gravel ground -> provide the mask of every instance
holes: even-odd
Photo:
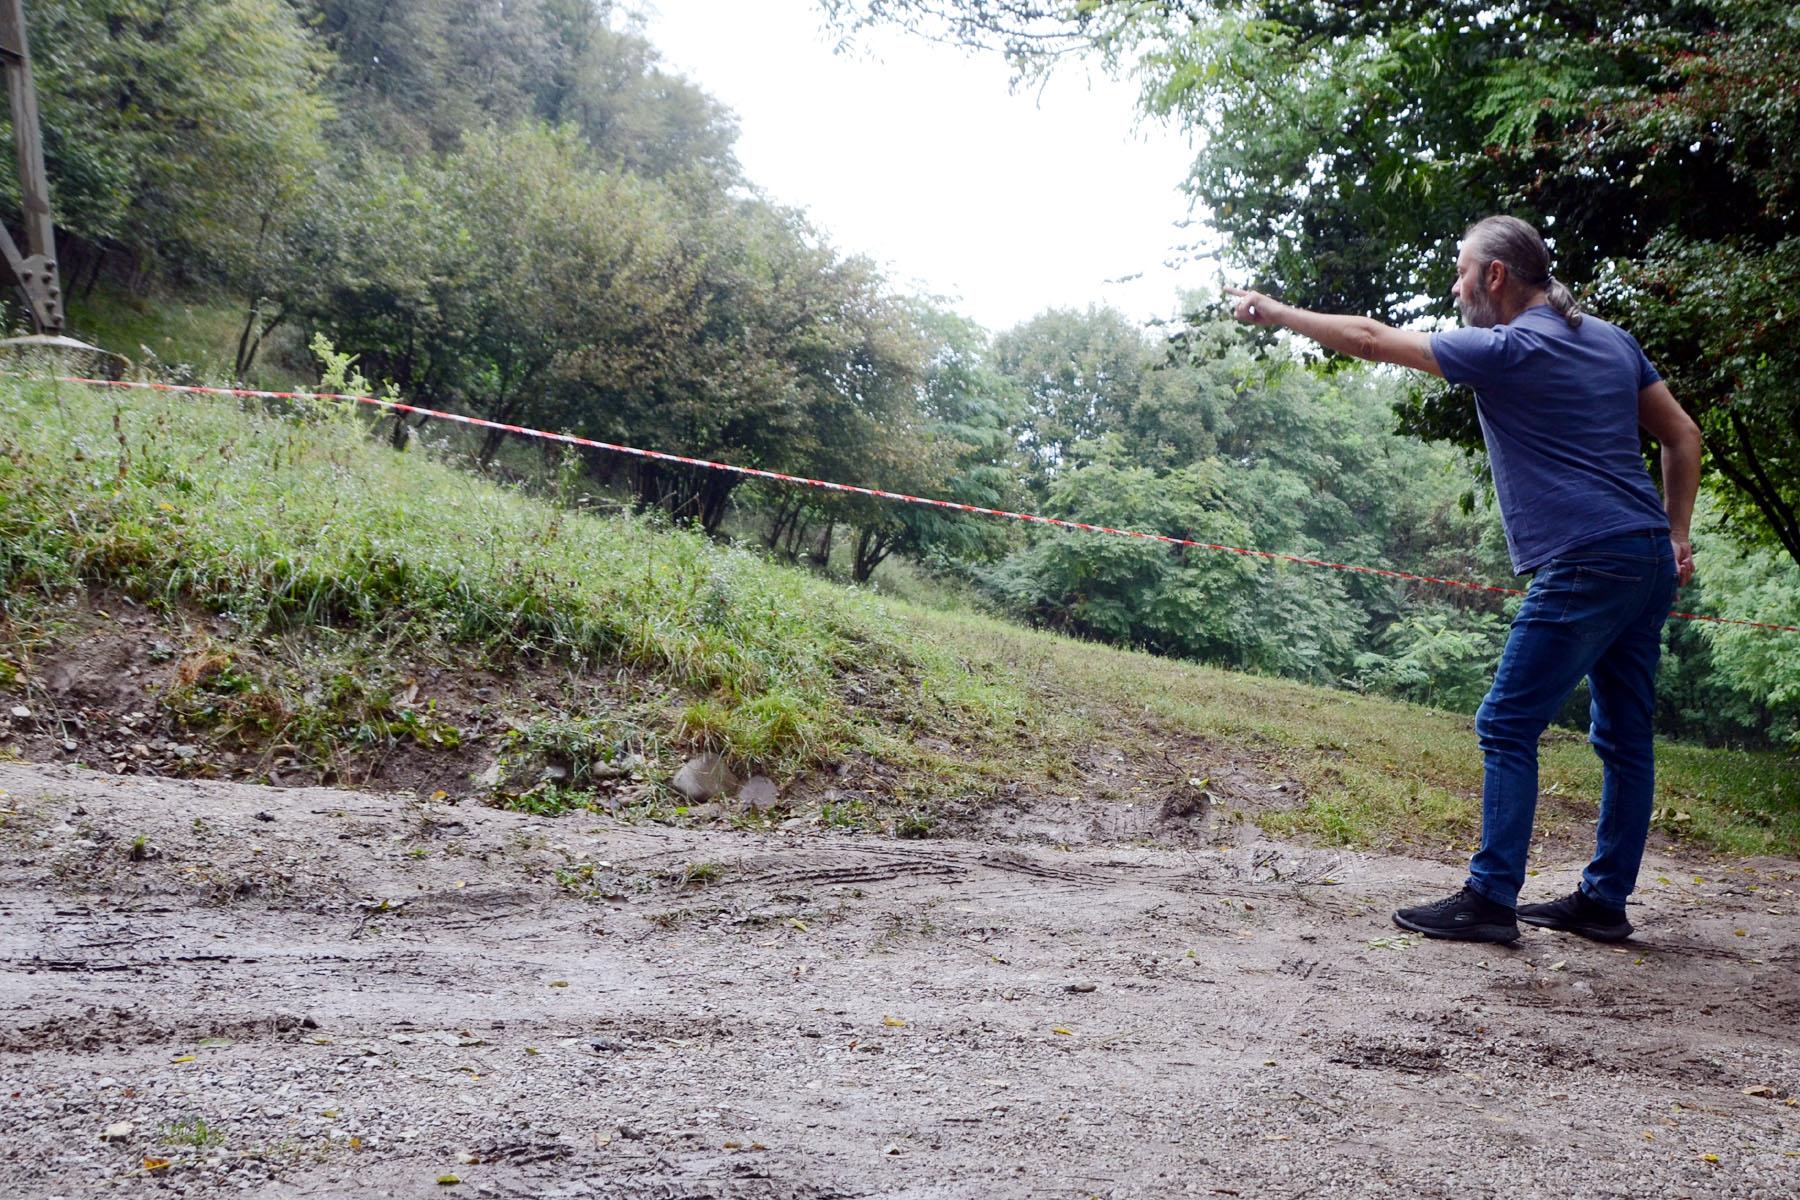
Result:
[[[0,764],[0,1102],[13,1130],[0,1146],[5,1196],[546,1197],[1793,1197],[1800,1194],[1800,863],[1649,861],[1630,943],[1610,947],[1534,930],[1512,949],[1419,942],[1391,926],[1393,906],[1455,887],[1460,873],[1441,864],[1293,847],[1229,830],[1188,849],[1145,838],[1064,848],[1029,840],[926,841],[619,824],[585,814],[558,820],[399,796],[109,776],[62,766]],[[1544,863],[1533,896],[1566,892],[1580,864]]]

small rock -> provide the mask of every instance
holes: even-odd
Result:
[[[554,783],[565,783],[569,778],[569,772],[567,768],[560,765],[553,764],[546,767],[542,773],[542,779],[547,782]]]
[[[63,751],[73,753],[78,749],[77,743],[72,739],[64,739],[61,744]]]
[[[889,1143],[883,1150],[883,1154],[891,1156],[897,1156],[902,1153],[901,1148],[896,1144]]]
[[[23,720],[28,720],[32,718],[33,714],[32,710],[28,707],[22,705],[11,708],[11,715],[14,719]]]
[[[177,758],[184,760],[191,760],[197,757],[199,753],[198,748],[190,744],[178,744],[173,747],[172,752]]]
[[[705,803],[688,806],[687,811],[688,818],[698,821],[712,821],[727,815],[727,810],[722,806],[716,803]]]
[[[1066,985],[1064,990],[1071,993],[1076,993],[1080,994],[1091,993],[1096,990],[1096,984],[1089,982],[1078,982]]]
[[[624,1044],[611,1038],[599,1037],[590,1040],[589,1045],[591,1049],[597,1052],[622,1052],[627,1048]]]
[[[103,1140],[116,1142],[126,1140],[132,1133],[135,1127],[133,1123],[128,1121],[122,1121],[107,1126],[101,1135]]]
[[[707,801],[726,793],[736,787],[738,782],[721,757],[711,752],[690,759],[679,769],[672,781],[673,788],[691,802]]]
[[[480,773],[474,780],[479,787],[496,788],[501,784],[505,773],[502,765],[497,759]]]
[[[748,780],[737,793],[736,799],[740,808],[757,813],[765,813],[776,807],[780,802],[779,790],[771,780],[762,775],[755,775]]]
[[[266,822],[272,822],[276,821],[276,817],[272,814],[266,811],[260,811],[255,814],[255,820]]]

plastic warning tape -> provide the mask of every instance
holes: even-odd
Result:
[[[370,396],[333,393],[228,388],[55,375],[51,381],[110,388],[281,400],[340,400],[554,442],[819,489],[1034,524],[1130,538],[1306,566],[1501,595],[1523,596],[1521,589],[1251,548],[1234,546],[890,491],[606,442],[570,434],[552,432]],[[1671,617],[1800,634],[1800,627],[1676,611]]]

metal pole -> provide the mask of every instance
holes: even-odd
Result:
[[[27,296],[35,322],[44,333],[58,334],[63,326],[63,314],[55,254],[54,231],[47,174],[44,163],[37,105],[30,65],[22,0],[0,0],[0,63],[6,72],[16,150],[24,230],[29,256],[18,262],[7,262]]]

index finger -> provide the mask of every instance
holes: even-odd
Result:
[[[1226,295],[1241,297],[1250,295],[1251,291],[1248,289],[1227,286],[1223,290]]]

